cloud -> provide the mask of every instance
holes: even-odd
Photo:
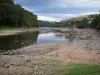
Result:
[[[83,12],[85,13],[80,13],[80,15],[88,15],[95,14],[99,14],[99,12]]]
[[[66,8],[70,7],[77,8],[83,8],[81,7],[85,8],[83,7],[92,8],[100,8],[100,0],[56,0],[52,3],[54,4],[50,4],[54,7]]]
[[[51,21],[59,21],[63,19],[68,19],[69,18],[81,16],[94,14],[98,14],[100,12],[82,12],[84,13],[70,14],[72,13],[61,14],[57,13],[59,14],[51,13],[47,13],[42,14],[40,13],[36,13],[40,16],[38,16],[38,20]],[[48,17],[48,15],[49,15],[49,16]]]
[[[60,21],[60,19],[59,18],[55,18],[47,16],[38,16],[38,20],[49,21]]]
[[[49,6],[48,4],[49,8],[55,8],[53,7],[58,8],[66,8],[68,6],[64,4],[49,4]]]
[[[41,15],[48,16],[48,15],[52,17],[56,17],[53,19],[60,20],[64,18],[68,18],[80,16],[89,15],[94,14],[98,14],[100,12],[84,12],[82,13],[75,13],[77,14],[73,13],[74,14],[70,13],[65,13],[61,14],[57,13],[59,14],[55,13],[43,13],[45,14],[38,13],[38,15]]]
[[[23,7],[24,8],[32,12],[37,15],[39,20],[43,20],[54,21],[59,21],[63,19],[66,19],[74,17],[86,15],[98,13],[96,12],[99,11],[100,5],[100,0],[15,0],[15,3],[22,5]]]
[[[69,13],[65,14],[53,14],[55,15],[63,17],[74,17],[87,15],[98,14],[100,12],[84,12],[84,13],[72,14]]]

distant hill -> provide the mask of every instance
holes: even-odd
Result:
[[[63,20],[62,19],[59,23],[58,21],[55,26],[58,27],[71,27],[84,28],[91,28],[93,23],[91,23],[95,20],[93,19],[96,19],[95,22],[94,22],[95,26],[94,27],[97,25],[95,23],[99,24],[98,23],[100,22],[99,20],[100,19],[99,17],[100,15],[98,14],[94,14],[92,15],[88,15],[75,17],[69,19]],[[99,26],[98,24],[97,27],[96,28],[100,27]],[[97,18],[99,19],[97,20],[96,18]]]
[[[38,20],[38,23],[40,27],[54,27],[56,22],[46,21]]]
[[[59,21],[61,22],[74,21],[80,21],[84,19],[93,19],[93,17],[97,14],[93,15],[88,15],[75,17],[68,19]]]

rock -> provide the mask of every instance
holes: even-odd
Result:
[[[27,63],[31,62],[31,60],[29,59],[27,59],[26,62]]]
[[[5,64],[4,68],[5,67],[6,68],[10,68],[10,64]]]
[[[81,40],[84,40],[92,38],[91,37],[91,35],[82,35],[80,36],[79,36]]]
[[[96,60],[94,58],[91,60]]]
[[[96,54],[100,54],[98,51]]]

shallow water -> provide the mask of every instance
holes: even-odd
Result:
[[[32,45],[30,44],[35,44],[37,41],[37,39],[39,32],[25,32],[27,33],[23,33],[15,35],[5,36],[1,36],[0,39],[0,50],[8,50],[21,48],[25,46]]]
[[[34,44],[45,43],[61,42],[63,42],[67,41],[67,39],[62,37],[59,37],[55,36],[55,33],[51,31],[51,32],[46,33],[41,31],[40,33],[38,32],[28,32],[15,35],[5,36],[1,36],[0,39],[0,50],[6,50],[17,49],[27,46]]]
[[[5,36],[1,36],[0,39],[0,49],[1,51],[8,50],[17,49],[27,46],[34,44],[47,43],[57,43],[55,42],[60,43],[66,43],[73,44],[77,44],[81,45],[86,46],[90,45],[92,47],[90,44],[91,43],[93,43],[94,41],[93,39],[92,41],[88,39],[86,40],[82,40],[69,37],[63,36],[59,37],[61,36],[58,36],[54,35],[58,32],[56,31],[55,33],[52,29],[46,28],[41,28],[40,32],[26,32],[15,35]],[[95,40],[95,43],[96,47],[98,45],[99,48],[100,46],[100,40]]]

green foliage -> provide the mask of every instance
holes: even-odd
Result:
[[[73,66],[69,71],[67,74],[64,75],[100,75],[100,66],[98,65],[82,65],[76,64],[78,65],[73,65]]]
[[[67,28],[74,27],[71,25],[73,25],[71,21],[66,21],[68,22],[56,22],[55,27],[69,27]]]
[[[12,30],[17,28],[14,27],[0,27],[0,31],[3,30]]]
[[[14,4],[14,1],[12,0],[0,0],[0,4]]]
[[[89,28],[90,27],[89,20],[86,18],[82,20],[77,23],[76,26],[78,28]]]
[[[99,14],[95,16],[91,24],[93,29],[94,28],[100,29],[100,14]]]
[[[38,25],[37,16],[33,14],[34,13],[27,11],[29,10],[25,10],[25,9],[20,6],[22,5],[14,4],[13,0],[1,0],[0,5],[0,26],[4,26],[15,27],[38,27]]]
[[[77,21],[73,21],[61,22],[57,23],[56,26],[61,27],[67,27],[71,28],[71,27],[84,28],[89,28],[90,26],[89,21],[88,23],[89,20],[85,18],[83,20]]]

